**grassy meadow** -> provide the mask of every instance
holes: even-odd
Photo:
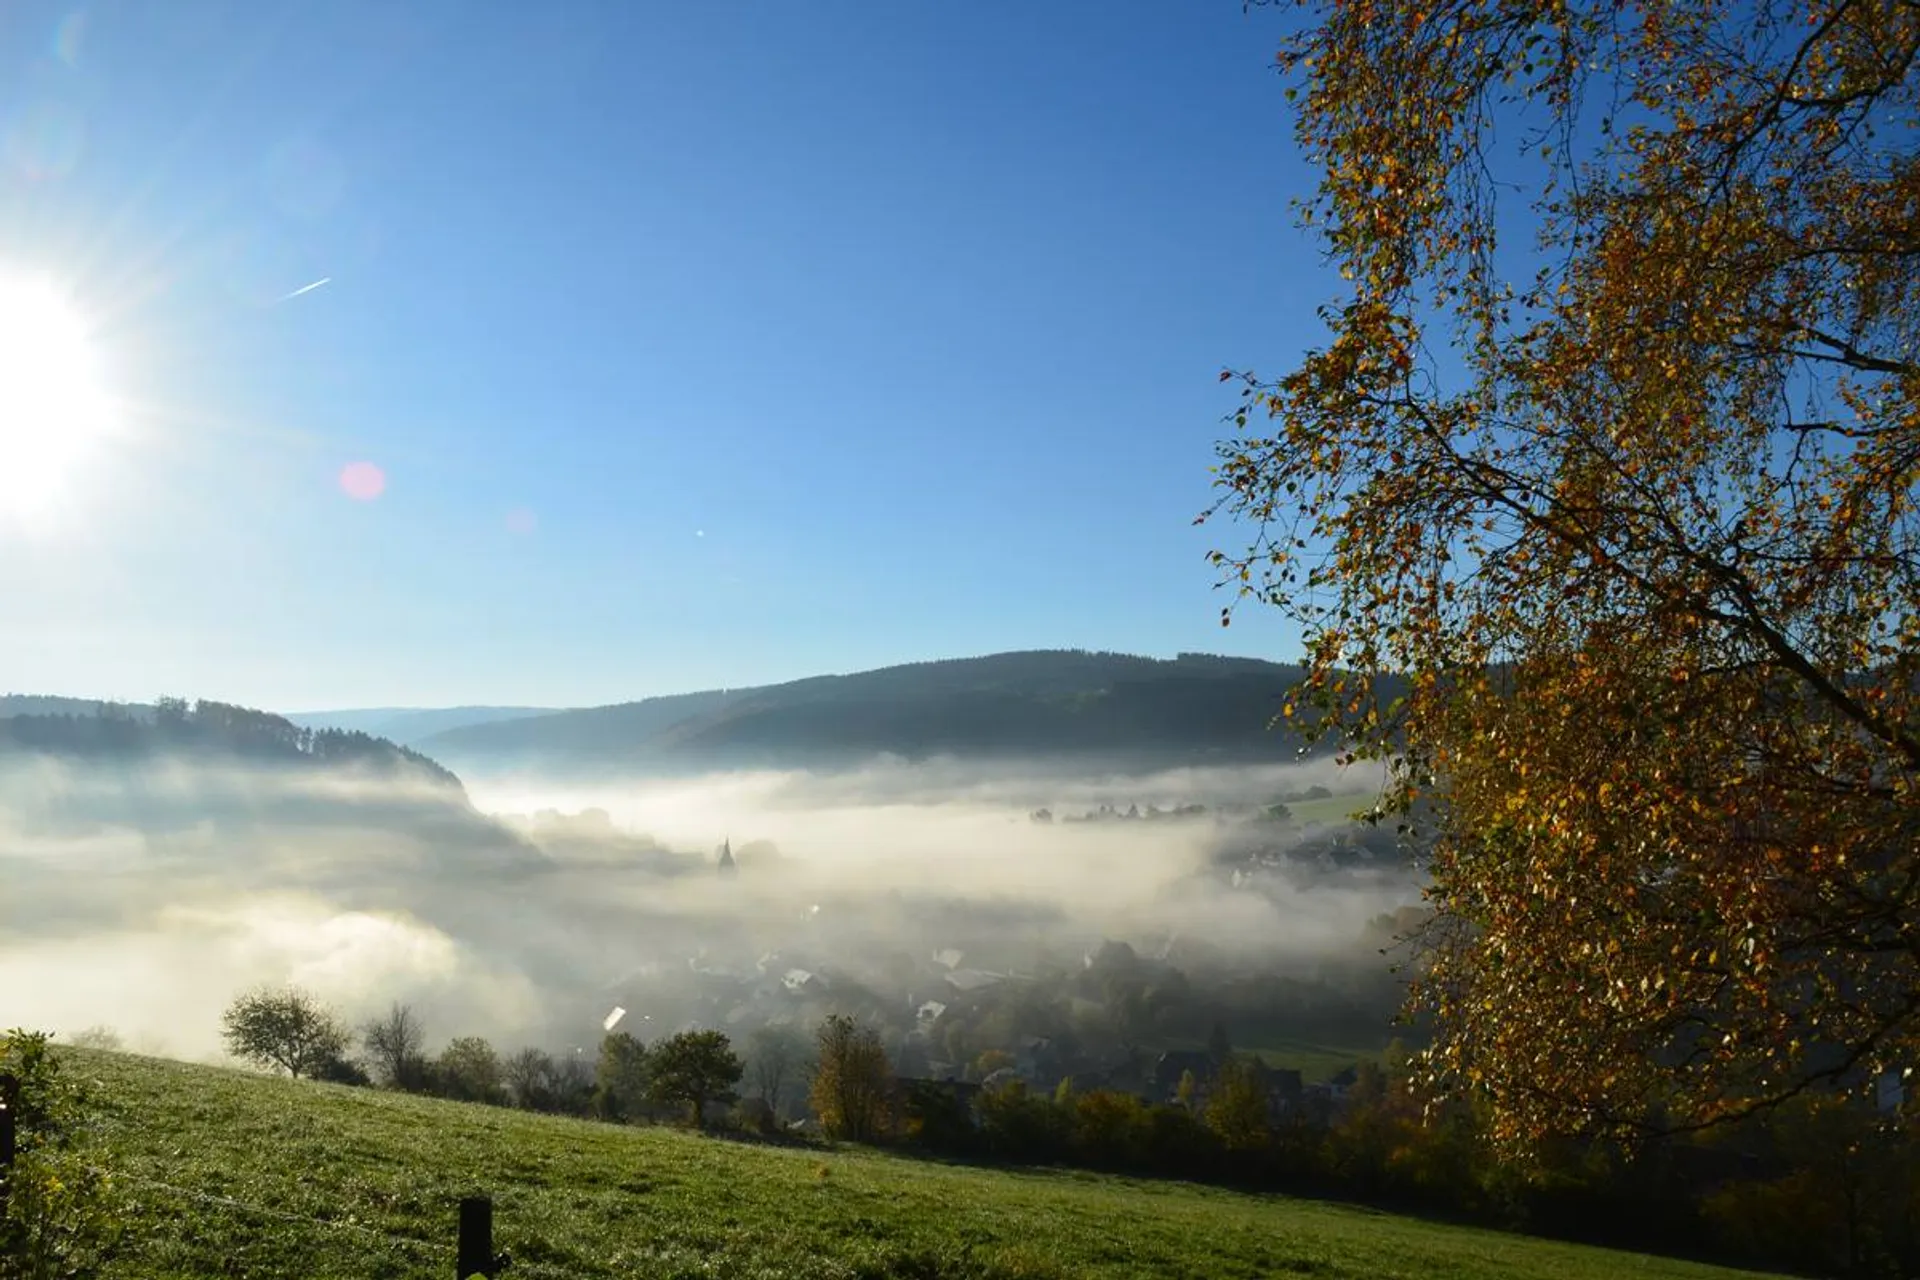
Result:
[[[906,1277],[910,1280],[998,1280],[1019,1277],[1177,1277],[1204,1280],[1282,1276],[1406,1280],[1734,1276],[1729,1270],[1449,1226],[1321,1203],[1079,1173],[994,1171],[924,1162],[861,1150],[822,1151],[758,1146],[664,1129],[621,1127],[120,1055],[67,1050],[72,1074],[95,1094],[92,1146],[112,1169],[126,1237],[109,1274],[155,1280],[234,1276],[332,1280],[449,1276],[458,1197],[485,1192],[495,1200],[495,1243],[513,1256],[507,1277]]]
[[[1378,798],[1378,791],[1348,792],[1323,798],[1286,802],[1291,821],[1304,826],[1310,822],[1333,826],[1343,825],[1353,820],[1353,815],[1369,808]]]
[[[1383,1055],[1381,1046],[1366,1048],[1323,1044],[1315,1041],[1295,1039],[1273,1039],[1245,1045],[1235,1045],[1236,1051],[1258,1056],[1267,1067],[1299,1069],[1305,1083],[1319,1083],[1362,1061],[1380,1061]]]

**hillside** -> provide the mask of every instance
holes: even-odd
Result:
[[[434,734],[421,743],[424,749],[467,760],[494,762],[532,760],[580,761],[608,754],[629,754],[644,747],[654,736],[684,722],[697,722],[713,716],[757,690],[700,692],[651,698],[637,702],[548,714],[504,723],[481,724]]]
[[[405,778],[458,791],[459,778],[427,756],[393,742],[358,731],[303,728],[273,714],[203,699],[195,703],[165,698],[154,708],[131,709],[110,704],[74,703],[92,710],[10,715],[0,719],[0,758],[29,754],[53,756],[89,763],[159,758],[195,762],[237,762],[266,767],[345,767],[390,778]]]
[[[878,756],[1000,758],[1099,758],[1155,767],[1212,761],[1285,758],[1294,745],[1270,730],[1282,694],[1297,676],[1297,668],[1255,660],[1189,654],[1170,660],[1076,651],[1036,651],[905,665],[846,675],[822,676],[757,688],[704,692],[461,728],[429,736],[419,746],[460,768],[535,767],[580,770],[623,768],[667,772],[684,769],[850,765]]]
[[[151,843],[194,833],[234,852],[298,839],[306,847],[322,831],[372,848],[372,842],[404,841],[475,866],[492,857],[517,866],[536,860],[527,841],[474,809],[460,779],[432,758],[386,739],[355,731],[302,728],[277,715],[206,700],[163,699],[146,709],[60,699],[52,705],[74,708],[57,713],[0,716],[0,819],[45,838],[73,838],[106,829],[124,829]]]
[[[495,1244],[513,1257],[506,1275],[550,1278],[732,1276],[792,1280],[912,1277],[918,1280],[1316,1276],[1332,1279],[1602,1280],[1626,1273],[1655,1280],[1706,1280],[1750,1273],[1432,1223],[1321,1203],[1076,1173],[990,1171],[847,1150],[828,1152],[760,1147],[661,1129],[630,1128],[70,1049],[76,1074],[103,1100],[94,1150],[112,1166],[127,1238],[106,1276],[166,1280],[217,1275],[355,1280],[370,1276],[438,1278],[451,1272],[457,1199],[479,1193],[494,1198]]]

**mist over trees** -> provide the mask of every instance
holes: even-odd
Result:
[[[723,1131],[733,1140],[1209,1180],[1879,1280],[1920,1272],[1920,314],[1920,5],[1855,1],[1330,1],[1297,8],[1278,60],[1319,185],[1301,210],[1339,275],[1321,339],[1277,371],[1224,373],[1233,428],[1219,450],[1220,579],[1244,605],[1280,609],[1304,640],[1300,666],[1189,653],[1168,661],[1079,651],[998,654],[561,712],[471,707],[314,724],[209,699],[126,706],[34,697],[0,702],[0,988],[18,1005],[80,1027],[70,1061],[177,1029],[306,1089],[370,1083],[485,1106]],[[0,1061],[26,1081],[27,1175],[8,1174],[0,1257],[25,1256],[14,1208],[70,1184],[49,1164],[71,1109],[44,1037],[8,1032]],[[408,747],[354,727],[405,723]]]
[[[810,1025],[832,1001],[872,1017],[906,1067],[962,1067],[1018,1034],[1058,1036],[1091,1063],[1193,1034],[1220,1018],[1353,1044],[1378,1038],[1396,997],[1389,977],[1362,978],[1376,945],[1363,922],[1411,897],[1411,877],[1394,847],[1355,839],[1340,814],[1363,799],[1335,800],[1316,821],[1252,826],[1262,799],[1312,792],[1292,766],[1216,767],[1092,779],[989,762],[890,766],[856,774],[737,775],[649,784],[676,827],[706,837],[658,840],[598,807],[488,818],[461,791],[311,762],[261,763],[237,748],[157,754],[124,771],[110,754],[23,753],[0,768],[0,827],[18,832],[6,855],[10,895],[33,906],[33,928],[0,950],[0,964],[47,1001],[70,984],[35,982],[31,968],[63,938],[91,937],[86,955],[146,989],[69,1024],[114,1020],[148,1051],[214,1019],[161,1013],[227,999],[233,969],[318,986],[360,1026],[389,1014],[469,1027],[499,1043],[571,1044],[616,1001],[651,1017],[657,1029],[724,1024],[747,1046],[757,1025]],[[1076,975],[1086,954],[1117,933],[1166,958],[1167,972],[1092,991]],[[1027,794],[1051,798],[1069,815],[1104,797],[1142,822],[1033,827]],[[436,1069],[402,1024],[366,1064],[383,1082]],[[288,739],[273,719],[215,713],[225,742]],[[739,828],[781,836],[735,841],[737,877],[722,881],[700,849]],[[88,880],[61,871],[83,858],[113,874]],[[1311,911],[1297,907],[1303,892],[1324,895]],[[799,1093],[768,1089],[782,1109]]]
[[[754,1030],[747,1041],[746,1077],[755,1095],[764,1100],[776,1115],[783,1113],[783,1105],[790,1096],[803,1091],[805,1081],[814,1071],[808,1056],[809,1043],[800,1031],[788,1025],[766,1025]]]
[[[92,704],[91,711],[0,715],[0,758],[26,752],[123,760],[166,755],[221,757],[284,765],[347,766],[389,776],[409,776],[458,790],[459,778],[424,754],[360,731],[303,728],[275,714],[210,700],[161,697],[149,708],[109,703]]]

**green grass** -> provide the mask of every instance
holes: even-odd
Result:
[[[1300,825],[1316,822],[1336,827],[1350,822],[1356,813],[1366,811],[1378,798],[1378,791],[1347,793],[1319,799],[1289,802],[1287,806],[1291,821]]]
[[[1322,1044],[1303,1040],[1282,1039],[1235,1047],[1237,1052],[1258,1055],[1267,1066],[1299,1070],[1305,1083],[1322,1082],[1346,1068],[1365,1060],[1378,1061],[1382,1058],[1382,1046],[1363,1049]]]
[[[997,1280],[1016,1277],[1181,1277],[1196,1280],[1288,1276],[1391,1280],[1735,1276],[1715,1268],[1448,1226],[1314,1202],[1066,1172],[1004,1172],[949,1166],[853,1150],[826,1152],[758,1147],[662,1129],[625,1128],[374,1092],[276,1080],[131,1056],[70,1052],[74,1076],[97,1086],[99,1148],[115,1171],[129,1237],[109,1274],[155,1280],[235,1276],[330,1280],[451,1275],[456,1200],[481,1191],[495,1198],[496,1243],[515,1257],[506,1277],[907,1277],[911,1280]]]

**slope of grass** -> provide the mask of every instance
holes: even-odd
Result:
[[[1290,820],[1299,825],[1318,823],[1330,826],[1339,826],[1352,822],[1354,814],[1367,810],[1379,799],[1377,791],[1347,793],[1316,799],[1287,802]]]
[[[1281,1276],[1481,1280],[1485,1278],[1730,1277],[1738,1273],[1656,1258],[1553,1243],[1308,1202],[1076,1173],[994,1171],[938,1165],[861,1151],[825,1152],[758,1147],[666,1130],[624,1128],[116,1055],[69,1051],[75,1076],[95,1087],[98,1149],[113,1167],[129,1233],[111,1275],[163,1280],[225,1276],[333,1280],[450,1275],[457,1198],[483,1192],[495,1200],[496,1244],[514,1255],[508,1277],[908,1278],[912,1280],[1009,1280],[1014,1277],[1176,1277],[1204,1280]]]
[[[1379,1061],[1382,1055],[1381,1045],[1368,1048],[1345,1047],[1295,1039],[1273,1039],[1251,1044],[1234,1046],[1238,1051],[1256,1055],[1268,1066],[1300,1070],[1304,1083],[1319,1083],[1362,1061]]]

